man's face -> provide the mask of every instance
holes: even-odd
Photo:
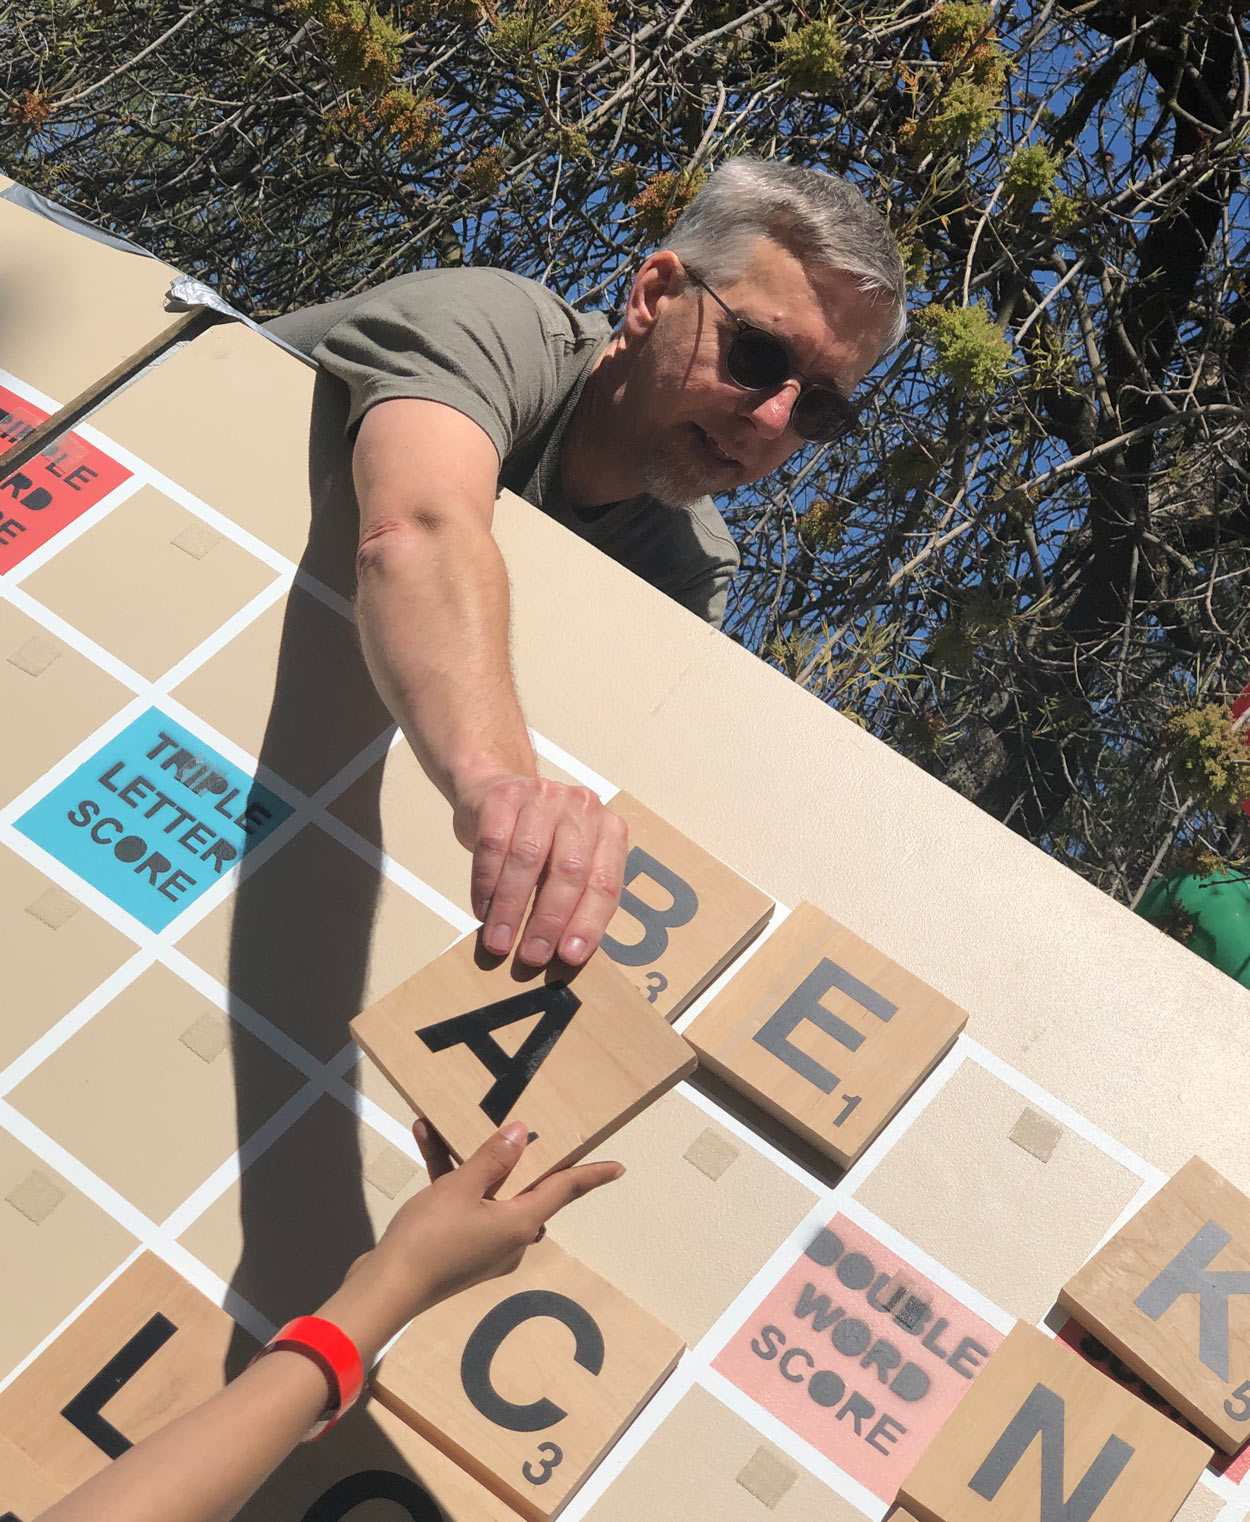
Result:
[[[790,425],[790,413],[801,383],[793,377],[769,392],[745,391],[729,378],[724,359],[736,329],[732,320],[707,293],[687,282],[668,279],[668,287],[681,293],[663,294],[654,302],[654,323],[638,353],[636,413],[645,489],[671,505],[688,503],[705,494],[720,493],[766,476],[804,443]],[[810,272],[782,246],[765,237],[757,243],[746,272],[737,281],[712,282],[718,296],[744,321],[777,335],[785,342],[793,363],[812,381],[833,385],[847,397],[876,361],[882,345],[883,307],[856,289],[854,277],[821,271]],[[661,275],[678,267],[673,255],[659,254]]]

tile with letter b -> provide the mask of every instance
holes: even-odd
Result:
[[[143,1253],[0,1395],[0,1432],[56,1483],[70,1490],[143,1438],[222,1388],[224,1359],[235,1329],[229,1317],[155,1255]]]
[[[629,827],[629,850],[620,905],[601,944],[604,955],[617,964],[660,1014],[673,1021],[764,928],[774,909],[771,899],[629,795],[619,792],[608,805]]]
[[[811,905],[801,904],[684,1032],[703,1063],[842,1166],[849,1167],[951,1045],[966,1022],[966,1013],[898,964]]]
[[[0,1522],[33,1522],[66,1493],[63,1487],[57,1485],[13,1444],[0,1433]]]
[[[684,1346],[679,1336],[548,1240],[530,1247],[517,1270],[460,1293],[416,1317],[381,1363],[374,1380],[377,1398],[532,1522],[555,1517],[676,1365]]]
[[[899,1501],[921,1522],[1171,1522],[1198,1480],[1212,1453],[1208,1446],[1076,1357],[1069,1349],[1025,1323],[1018,1323],[991,1358],[899,1490]]]
[[[1059,1294],[1060,1304],[1225,1452],[1236,1452],[1250,1435],[1250,1200],[1200,1158],[1193,1158],[1069,1280]]]
[[[479,934],[470,934],[350,1022],[353,1037],[413,1107],[441,1133],[455,1156],[465,1158],[507,1120],[522,1119],[533,1138],[499,1195],[510,1197],[552,1170],[579,1159],[694,1069],[696,1055],[607,960],[595,955],[579,970],[554,965],[536,972],[513,959],[501,961],[482,950]]]

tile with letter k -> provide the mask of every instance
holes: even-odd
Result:
[[[467,936],[350,1022],[353,1037],[418,1113],[440,1132],[454,1156],[464,1159],[508,1120],[521,1119],[530,1127],[531,1140],[514,1171],[498,1192],[509,1198],[548,1173],[581,1158],[694,1069],[695,1053],[607,959],[597,954],[578,970],[556,964],[537,970],[485,953],[477,933]]]
[[[601,944],[603,954],[618,965],[660,1014],[673,1021],[763,929],[775,908],[769,897],[627,793],[617,793],[608,806],[629,828],[629,849],[620,904]]]
[[[1075,1356],[1068,1348],[1025,1323],[1018,1323],[980,1372],[958,1406],[900,1487],[898,1501],[920,1522],[1171,1522],[1196,1484],[1212,1452],[1207,1445]]]
[[[375,1397],[531,1522],[555,1518],[676,1365],[685,1344],[673,1332],[548,1239],[529,1248],[517,1270],[461,1292],[417,1316],[383,1359],[374,1376]]]
[[[701,1062],[842,1166],[849,1167],[952,1044],[967,1020],[965,1012],[898,964],[806,902],[790,916],[685,1031]]]
[[[1235,1453],[1250,1435],[1250,1200],[1204,1161],[1195,1156],[1062,1287],[1058,1302],[1225,1452]]]

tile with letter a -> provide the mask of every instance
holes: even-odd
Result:
[[[1062,1287],[1059,1303],[1225,1452],[1234,1453],[1250,1436],[1250,1200],[1200,1158],[1193,1158]]]
[[[673,1021],[765,927],[774,909],[772,900],[631,796],[619,792],[608,806],[629,825],[629,850],[621,901],[602,942],[603,953],[618,965],[658,1012]]]
[[[222,1387],[224,1359],[235,1329],[229,1317],[157,1257],[144,1252],[0,1395],[0,1432],[56,1483],[70,1490],[159,1427],[190,1410]]]
[[[550,1171],[581,1158],[694,1069],[695,1054],[613,965],[598,954],[579,970],[554,965],[538,971],[488,955],[472,933],[350,1022],[353,1037],[419,1114],[435,1125],[456,1157],[468,1156],[502,1124],[516,1118],[526,1122],[533,1138],[499,1196],[511,1197]]]
[[[811,905],[802,903],[684,1032],[703,1063],[842,1166],[849,1167],[950,1046],[966,1022],[966,1013],[892,960]]]
[[[898,1499],[921,1522],[1172,1522],[1212,1454],[1208,1446],[1076,1357],[1069,1349],[1025,1323],[1018,1323],[986,1364],[957,1408],[901,1486]]]
[[[65,1494],[64,1488],[57,1485],[13,1444],[0,1434],[0,1522],[32,1522]]]
[[[374,1378],[376,1397],[532,1522],[555,1517],[672,1370],[684,1349],[679,1337],[549,1240],[529,1248],[518,1270],[462,1292],[417,1317],[382,1361]]]

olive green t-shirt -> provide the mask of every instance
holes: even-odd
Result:
[[[371,405],[396,398],[433,400],[453,407],[477,423],[491,439],[502,461],[498,485],[513,491],[715,626],[723,619],[728,583],[739,561],[736,548],[710,497],[678,510],[647,495],[593,507],[573,505],[561,490],[560,455],[565,431],[593,363],[611,335],[602,313],[580,313],[538,283],[494,268],[422,271],[394,278],[362,294],[284,315],[266,326],[344,383],[349,393],[348,439]]]

